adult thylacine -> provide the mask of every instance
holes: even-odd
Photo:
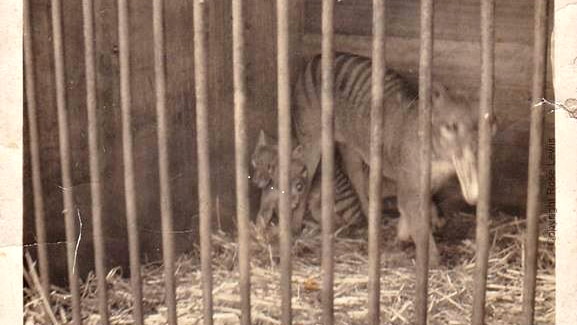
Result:
[[[418,127],[418,98],[399,75],[390,70],[385,74],[383,125],[383,176],[396,184],[392,194],[396,196],[401,217],[398,228],[398,237],[402,240],[416,239],[419,213],[419,150]],[[350,54],[336,53],[334,65],[334,92],[335,140],[346,171],[359,196],[365,214],[368,210],[367,179],[363,177],[362,164],[369,164],[371,93],[371,59]],[[475,204],[478,196],[477,165],[476,153],[477,147],[477,114],[466,101],[452,97],[443,86],[434,83],[432,90],[432,153],[431,184],[433,193],[457,173],[462,193],[469,204]],[[293,126],[299,143],[303,146],[309,176],[313,175],[320,161],[321,117],[321,58],[319,54],[308,61],[294,88]],[[439,254],[433,238],[429,233],[430,247],[430,262],[433,266],[439,263]]]

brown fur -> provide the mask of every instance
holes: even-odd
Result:
[[[276,141],[261,131],[257,145],[251,157],[252,173],[252,180],[255,185],[262,189],[259,210],[257,214],[257,224],[266,225],[272,220],[274,214],[278,214],[279,187],[278,166],[278,148]],[[305,190],[308,175],[306,167],[303,162],[303,152],[301,146],[296,146],[292,152],[290,174],[291,208],[294,210],[301,205],[298,203],[306,201]]]
[[[407,89],[402,89],[393,95],[385,96],[383,151],[382,175],[397,186],[388,187],[394,191],[387,194],[396,195],[401,218],[399,222],[398,237],[402,240],[412,239],[419,245],[428,238],[431,265],[437,265],[439,261],[439,253],[432,235],[423,233],[424,225],[420,219],[419,196],[419,182],[420,166],[418,128],[418,101]],[[432,91],[432,152],[431,189],[433,193],[457,173],[456,164],[465,165],[460,177],[466,186],[461,188],[463,192],[468,194],[470,203],[474,203],[478,189],[476,180],[477,114],[467,102],[454,98],[442,85],[434,84]],[[351,101],[336,90],[335,95],[335,140],[341,149],[346,169],[360,197],[367,198],[365,181],[362,177],[362,163],[369,164],[370,122],[370,93],[360,100]],[[294,114],[295,128],[299,142],[305,146],[305,150],[309,175],[314,174],[320,159],[320,93],[311,94],[312,77],[302,74],[295,89],[295,107]],[[434,216],[437,210],[430,202],[431,208]]]

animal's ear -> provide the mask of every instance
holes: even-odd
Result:
[[[301,177],[304,179],[308,179],[308,172],[307,168],[303,168],[301,173]]]
[[[272,145],[272,138],[261,129],[259,134],[258,135],[258,141],[256,144],[257,147],[263,147],[267,146]]]
[[[256,144],[256,145],[260,147],[261,146],[265,146],[266,144],[266,140],[265,135],[263,130],[260,130],[260,133],[258,135],[258,140]]]
[[[491,134],[492,138],[493,137],[497,134],[499,127],[499,121],[495,115],[491,113],[488,118],[489,126]]]
[[[441,84],[437,83],[432,83],[432,86],[431,91],[433,106],[435,106],[438,104],[442,104],[445,100],[446,99],[448,90],[447,91],[446,87]]]
[[[440,133],[442,137],[449,140],[453,139],[457,136],[458,130],[458,124],[456,123],[446,122],[448,123],[442,123],[440,129]]]
[[[498,126],[499,122],[497,118],[493,113],[490,118],[491,134],[493,136],[495,136],[498,130]]]
[[[299,144],[293,149],[292,154],[292,159],[296,159],[303,160],[304,158],[304,150],[303,146]]]

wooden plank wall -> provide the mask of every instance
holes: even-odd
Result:
[[[511,0],[496,2],[496,93],[495,108],[498,112],[498,117],[507,121],[514,121],[527,117],[530,100],[533,29],[533,0]],[[435,41],[433,77],[458,92],[475,99],[480,85],[480,0],[440,0],[435,2],[434,33]],[[390,66],[412,79],[416,78],[418,71],[419,43],[419,0],[388,0],[387,5],[387,58]],[[371,22],[372,2],[367,0],[348,0],[336,2],[335,8],[336,50],[371,56]],[[306,56],[320,52],[320,24],[321,0],[307,0],[305,7],[305,29],[304,50]],[[549,97],[552,98],[552,90],[549,86]]]
[[[189,250],[198,238],[197,229],[198,221],[194,79],[192,2],[187,0],[165,1],[165,37],[167,80],[167,100],[171,186],[177,253]],[[130,18],[132,114],[138,209],[141,233],[141,246],[145,259],[159,260],[161,246],[157,141],[152,26],[152,1],[130,1]],[[98,110],[103,180],[105,231],[110,265],[127,265],[126,230],[125,226],[120,108],[117,15],[117,2],[113,0],[95,0],[95,28]],[[221,225],[224,230],[232,230],[235,224],[234,155],[231,4],[229,0],[206,1],[209,70],[209,123],[215,226]],[[64,233],[57,125],[49,0],[31,0],[33,45],[35,53],[36,84],[43,180],[49,240],[54,243],[63,242]],[[90,210],[90,181],[89,177],[84,65],[81,5],[77,0],[63,0],[63,29],[64,33],[68,111],[70,124],[74,190],[78,211],[83,223],[83,234],[78,257],[84,261],[79,272],[85,273],[92,268],[92,242]],[[276,15],[275,0],[247,0],[245,9],[247,41],[248,111],[250,150],[254,148],[258,132],[262,129],[276,136],[276,89]],[[305,0],[291,1],[293,31],[291,42],[294,47],[293,63],[298,64],[304,25],[301,18]],[[31,244],[34,240],[30,173],[26,174],[25,241]],[[66,270],[64,245],[50,245],[54,280],[62,280]],[[259,192],[251,186],[253,216],[258,203]],[[27,154],[25,167],[29,168],[29,158]]]

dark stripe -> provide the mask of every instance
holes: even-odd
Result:
[[[301,93],[303,93],[305,97],[306,102],[312,106],[315,106],[311,104],[318,102],[318,93],[319,89],[317,88],[316,77],[316,70],[318,70],[318,66],[320,61],[320,56],[314,56],[311,60],[307,65],[303,83],[304,83],[304,86],[301,82]]]
[[[361,95],[365,93],[366,93],[367,90],[370,90],[371,78],[372,74],[371,72],[371,68],[369,65],[369,67],[363,76],[363,78],[359,78],[359,83],[356,87],[354,91],[356,93],[349,95],[352,96],[352,100],[350,100],[354,103],[357,103],[363,99],[365,95]]]
[[[351,206],[347,209],[337,210],[337,214],[344,220],[349,220],[347,221],[353,220],[359,218],[359,219],[363,216],[360,205],[356,204],[356,205]]]
[[[352,197],[346,200],[338,200],[336,205],[335,203],[336,208],[338,211],[342,211],[356,206],[358,201],[357,202],[356,197]]]
[[[335,175],[335,186],[336,188],[340,188],[344,186],[347,186],[348,180],[344,174],[338,174],[340,175]]]
[[[384,94],[386,99],[388,95],[393,94],[391,90],[396,88],[399,89],[403,89],[403,85],[400,79],[395,73],[390,72],[385,75],[384,86]],[[371,95],[371,88],[372,87],[368,86],[360,90],[359,99],[368,103],[370,103]],[[362,107],[367,110],[367,115],[370,105],[366,105],[366,107]],[[366,112],[361,112],[362,115]],[[367,83],[370,85],[370,82]]]
[[[353,102],[363,101],[370,102],[371,86],[371,78],[367,78],[367,79],[363,84],[358,90],[358,93]],[[392,83],[397,83],[400,81],[398,77],[395,73],[389,71],[389,72],[386,73],[384,82],[385,86],[385,90],[389,84]],[[371,76],[371,73],[369,73],[369,76]]]
[[[350,186],[338,193],[336,193],[338,200],[343,200],[347,199],[352,198],[356,199],[357,197],[356,192],[351,189],[350,184],[346,184]]]
[[[335,89],[340,93],[344,95],[348,95],[345,89],[349,82],[351,82],[354,76],[353,73],[355,67],[356,67],[364,61],[360,58],[356,57],[349,57],[344,63],[340,70],[335,69],[335,74],[336,78],[335,83]]]
[[[344,64],[350,57],[350,55],[342,54],[338,54],[340,55],[335,56],[334,67],[334,71],[335,77],[339,74]]]
[[[342,91],[349,99],[353,96],[358,93],[359,85],[363,85],[371,76],[371,64],[369,60],[365,60],[357,65],[352,72],[353,78],[348,83],[349,87],[348,87]],[[352,102],[355,102],[354,98]]]

